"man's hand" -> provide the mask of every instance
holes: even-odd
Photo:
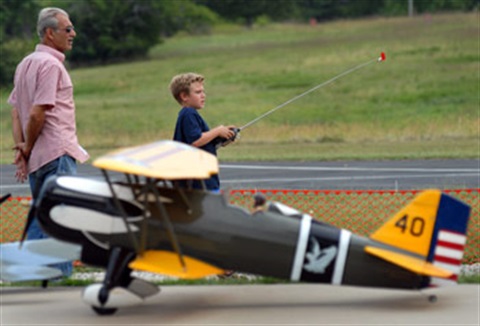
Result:
[[[20,154],[24,157],[27,162],[29,158],[31,153],[31,148],[27,148],[27,147],[26,143],[22,142],[23,143],[17,143],[13,148],[15,151],[16,149],[16,157]],[[17,159],[18,158],[15,158],[15,162]]]
[[[22,150],[24,144],[18,144],[13,148],[15,149],[15,153],[14,164],[16,165],[17,169],[15,173],[15,177],[17,181],[21,183],[25,182],[28,176],[27,161],[27,159],[24,154]]]

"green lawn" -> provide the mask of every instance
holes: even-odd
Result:
[[[71,75],[75,85],[78,131],[81,143],[94,157],[118,147],[134,145],[171,137],[179,107],[168,92],[168,83],[175,74],[192,70],[206,76],[207,104],[201,113],[212,127],[221,124],[243,125],[256,117],[315,86],[353,67],[376,58],[384,50],[388,59],[382,63],[375,63],[315,91],[283,108],[244,131],[239,142],[222,150],[219,156],[221,160],[297,160],[447,158],[473,158],[479,156],[480,141],[479,136],[479,36],[478,13],[433,15],[427,21],[424,17],[408,18],[377,18],[325,23],[314,26],[295,24],[275,24],[247,29],[236,26],[219,26],[208,36],[177,35],[152,49],[148,61],[72,70]],[[6,163],[11,161],[10,107],[5,103],[10,90],[1,90],[0,161]]]

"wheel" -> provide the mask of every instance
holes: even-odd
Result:
[[[99,315],[104,316],[112,315],[119,309],[115,308],[104,308],[93,306],[92,305],[92,309]]]
[[[428,301],[431,303],[433,303],[437,302],[438,299],[436,295],[429,295],[428,297]]]

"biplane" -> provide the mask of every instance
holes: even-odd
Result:
[[[220,171],[216,157],[202,150],[174,141],[159,141],[153,143],[119,150],[96,159],[92,164],[103,172],[104,180],[95,180],[83,177],[59,176],[48,179],[33,207],[44,230],[55,238],[82,246],[80,258],[83,263],[104,268],[106,272],[102,283],[90,285],[83,291],[83,300],[99,314],[105,315],[112,314],[119,308],[140,303],[160,290],[156,285],[132,276],[132,271],[139,270],[185,278],[201,278],[231,270],[278,278],[296,282],[311,282],[372,287],[419,290],[434,286],[456,283],[465,246],[470,207],[458,200],[437,190],[427,190],[421,193],[369,237],[359,236],[348,230],[331,226],[293,208],[278,202],[267,202],[264,209],[253,213],[244,208],[231,205],[224,194],[210,192],[205,189],[190,189],[186,180],[203,180]]]

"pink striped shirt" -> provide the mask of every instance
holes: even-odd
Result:
[[[34,105],[53,105],[51,109],[46,110],[45,123],[42,130],[35,143],[28,162],[28,172],[32,173],[44,165],[63,155],[68,154],[78,161],[84,163],[89,157],[88,153],[79,145],[76,132],[75,107],[73,97],[73,85],[69,75],[64,65],[65,55],[51,47],[39,44],[33,53],[24,58],[17,67],[14,80],[14,88],[8,100],[9,104],[15,107],[18,111],[24,135],[31,110]]]

